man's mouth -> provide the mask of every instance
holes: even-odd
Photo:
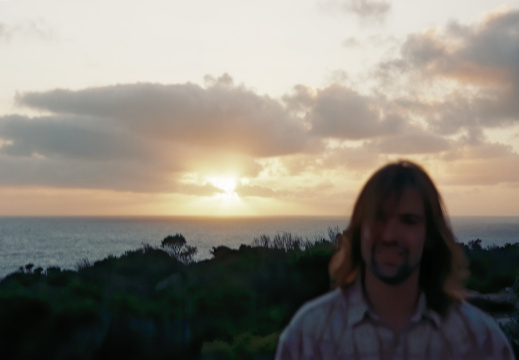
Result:
[[[407,249],[405,247],[398,245],[378,245],[374,250],[374,254],[378,260],[379,263],[388,266],[393,267],[399,265],[405,257],[407,253]]]

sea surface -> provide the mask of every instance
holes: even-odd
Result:
[[[270,217],[240,218],[175,217],[0,217],[0,278],[15,271],[21,266],[31,263],[44,269],[50,266],[58,266],[64,269],[75,269],[78,262],[87,259],[92,263],[112,255],[118,256],[127,251],[137,249],[144,244],[159,247],[162,239],[171,234],[181,233],[186,238],[187,244],[198,247],[197,260],[209,258],[212,247],[223,245],[236,249],[242,244],[251,244],[254,239],[264,234],[272,237],[278,233],[289,232],[312,240],[321,237],[328,238],[328,227],[337,227],[342,230],[348,225],[348,219],[344,217]],[[519,242],[519,217],[453,217],[451,220],[454,233],[458,242],[467,242],[474,239],[481,239],[483,246]]]

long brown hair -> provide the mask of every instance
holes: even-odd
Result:
[[[365,264],[361,252],[361,227],[363,222],[373,219],[381,201],[391,194],[395,194],[398,198],[404,189],[410,187],[418,191],[422,198],[425,211],[426,239],[420,269],[420,285],[427,299],[428,306],[444,316],[450,304],[465,298],[465,289],[463,285],[463,281],[467,275],[467,262],[461,247],[455,240],[447,220],[441,197],[435,185],[425,170],[415,163],[408,161],[399,161],[387,165],[376,171],[364,186],[355,204],[349,225],[343,234],[338,251],[332,258],[329,265],[330,276],[335,286],[346,287],[352,283],[360,272],[364,271]]]

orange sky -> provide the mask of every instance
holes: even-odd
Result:
[[[519,215],[518,185],[519,181],[519,1],[460,1],[448,8],[444,2],[423,1],[419,5],[431,8],[425,13],[404,0],[266,1],[254,7],[234,0],[226,0],[217,6],[205,0],[182,6],[178,2],[98,1],[76,1],[73,6],[56,0],[29,8],[13,1],[0,2],[0,45],[4,80],[0,89],[0,215],[245,215],[348,215],[362,183],[381,165],[397,159],[409,159],[422,164],[436,181],[451,215]]]

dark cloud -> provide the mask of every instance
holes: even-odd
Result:
[[[37,155],[56,158],[88,159],[101,161],[105,160],[126,159],[136,158],[149,156],[150,147],[146,147],[145,141],[138,138],[133,134],[127,134],[124,130],[107,127],[101,120],[92,118],[54,117],[49,116],[36,118],[30,118],[15,115],[0,118],[0,136],[9,143],[0,148],[0,154],[18,157],[29,157]]]
[[[315,152],[322,140],[309,135],[301,119],[295,116],[279,101],[258,95],[242,86],[235,86],[230,76],[225,75],[219,78],[206,77],[207,89],[193,84],[173,85],[143,84],[121,85],[72,91],[58,90],[17,94],[17,100],[20,105],[48,112],[52,115],[33,117],[13,115],[0,117],[0,184],[16,186],[42,186],[72,188],[89,188],[141,192],[177,192],[191,194],[209,194],[215,189],[184,181],[185,173],[194,173],[200,176],[215,174],[226,174],[237,177],[256,177],[264,169],[258,159],[295,153]],[[239,189],[246,196],[273,196],[269,189],[256,186],[243,186]]]
[[[425,102],[422,97],[408,97],[409,103],[414,102],[413,109],[415,113],[428,121],[432,130],[441,133],[450,134],[476,127],[487,127],[506,126],[519,121],[519,37],[519,10],[490,14],[480,23],[469,25],[463,25],[453,22],[443,29],[432,29],[422,33],[409,35],[400,52],[401,56],[381,63],[376,72],[379,79],[387,84],[401,82],[402,77],[408,79],[406,85],[409,93],[430,95],[432,91],[440,90],[439,95]]]
[[[141,192],[177,192],[193,194],[206,194],[215,190],[182,181],[184,173],[221,174],[255,177],[264,169],[256,159],[265,156],[275,156],[293,152],[304,152],[320,142],[307,135],[298,119],[290,115],[280,103],[267,97],[262,97],[240,86],[234,86],[229,75],[216,79],[206,79],[211,85],[206,89],[191,84],[166,86],[153,84],[124,85],[75,91],[63,90],[19,94],[17,98],[19,104],[36,109],[41,109],[55,114],[33,118],[17,115],[0,117],[0,184],[16,186],[43,186],[73,188],[97,188]],[[260,188],[242,188],[246,194],[260,193]]]
[[[129,131],[156,140],[176,142],[225,151],[233,151],[261,157],[281,155],[306,151],[314,146],[297,118],[291,117],[279,102],[266,96],[260,96],[240,86],[234,86],[229,76],[223,76],[206,89],[194,84],[171,85],[145,84],[121,85],[88,89],[76,91],[58,90],[36,93],[25,93],[18,95],[17,99],[19,104],[60,114],[87,116],[102,118],[106,121],[123,127]]]
[[[289,107],[296,111],[306,111],[305,119],[311,127],[310,133],[319,137],[346,139],[362,139],[396,133],[403,130],[406,126],[406,121],[385,108],[384,100],[376,97],[363,95],[345,86],[336,84],[313,92],[302,86],[295,87],[293,94],[284,98]]]
[[[130,161],[107,162],[85,161],[80,161],[69,159],[57,159],[40,156],[26,157],[11,157],[3,155],[0,159],[0,166],[2,170],[0,177],[0,183],[5,186],[43,186],[64,188],[109,189],[124,191],[147,192],[167,192],[174,189],[174,182],[166,180],[171,177],[167,172],[145,163],[137,163]]]

